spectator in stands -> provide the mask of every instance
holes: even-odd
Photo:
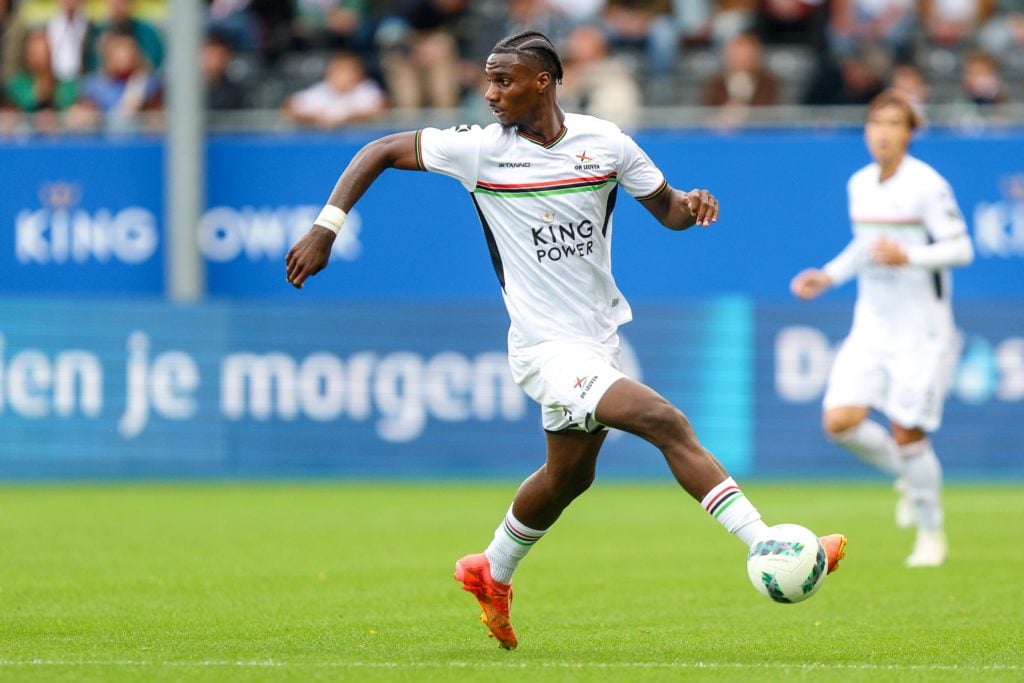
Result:
[[[229,36],[239,49],[258,52],[267,63],[274,63],[287,48],[291,42],[291,29],[295,14],[295,7],[290,0],[208,0],[207,28]]]
[[[6,85],[5,92],[10,103],[20,111],[35,114],[34,120],[35,128],[43,130],[55,130],[59,125],[54,113],[64,111],[73,105],[77,98],[78,79],[57,79],[52,70],[50,49],[46,29],[41,27],[30,31],[26,38],[22,61],[23,67]]]
[[[779,82],[776,76],[762,61],[762,47],[760,39],[754,33],[741,33],[729,39],[722,52],[722,69],[705,84],[701,103],[707,106],[724,107],[730,110],[729,115],[736,123],[743,119],[734,117],[752,106],[774,105],[778,103],[779,93]]]
[[[295,0],[296,15],[292,27],[293,44],[299,49],[317,49],[344,50],[355,52],[364,59],[373,58],[372,30],[373,26],[369,13],[368,0]]]
[[[627,50],[637,51],[644,56],[643,70],[647,76],[656,78],[671,75],[678,59],[680,39],[669,0],[608,0],[603,17],[605,32],[614,51]]]
[[[47,35],[50,47],[52,67],[55,77],[61,80],[77,79],[88,70],[87,59],[87,50],[96,28],[87,15],[84,0],[59,0],[57,11],[51,16],[46,25]]]
[[[79,100],[69,113],[73,127],[94,128],[101,121],[111,129],[133,128],[138,122],[140,112],[159,110],[162,104],[162,90],[160,80],[150,69],[143,58],[137,42],[130,31],[115,28],[105,35],[101,44],[102,70],[85,78]]]
[[[962,47],[971,40],[980,26],[993,10],[994,0],[920,0],[921,22],[924,28],[926,38],[934,45],[952,48]]]
[[[1008,99],[1000,71],[1000,66],[996,59],[987,53],[980,51],[971,52],[965,59],[962,70],[961,82],[962,98],[974,104],[981,105],[1005,103]]]
[[[230,76],[228,68],[233,56],[233,47],[228,36],[212,31],[207,34],[203,48],[201,62],[205,82],[206,108],[211,111],[226,111],[242,109],[246,106],[247,100],[244,88]]]
[[[336,128],[377,118],[384,112],[386,103],[384,93],[374,81],[366,77],[362,61],[355,53],[339,52],[334,54],[330,60],[323,80],[291,96],[286,100],[283,110],[286,116],[297,123],[325,128]]]
[[[159,32],[155,26],[149,22],[138,18],[133,15],[133,0],[106,0],[107,12],[107,19],[99,25],[90,48],[91,54],[90,63],[98,64],[100,60],[99,48],[100,38],[111,31],[116,30],[130,32],[134,37],[142,54],[154,71],[162,66],[164,55],[163,41]]]
[[[590,23],[599,23],[605,0],[475,0],[469,4],[466,14],[460,22],[459,35],[463,46],[461,72],[463,95],[461,99],[462,121],[489,121],[492,117],[490,106],[483,97],[488,85],[481,65],[485,62],[494,45],[506,36],[529,30],[539,31],[550,38],[557,46],[565,44],[572,29],[579,25]]]
[[[434,107],[454,107],[458,105],[460,94],[460,72],[458,36],[459,30],[458,24],[467,14],[468,0],[406,0],[396,3],[395,11],[380,24],[375,39],[382,50],[381,59],[386,85],[394,105],[403,108]]]
[[[8,22],[12,20],[15,15],[14,9],[12,5],[12,0],[0,0],[0,34],[2,34]],[[3,56],[0,54],[0,65],[2,62]]]
[[[597,22],[606,3],[606,0],[545,0],[544,4],[548,5],[553,11],[568,18],[574,25],[582,25]]]
[[[20,121],[20,116],[12,105],[6,99],[3,89],[0,89],[0,139],[13,134],[17,131]]]
[[[924,108],[930,98],[930,85],[923,71],[917,66],[913,64],[905,64],[895,66],[890,77],[890,87],[905,96],[909,104],[915,108],[919,118],[924,120]]]
[[[1013,49],[1024,49],[1024,0],[997,0],[997,11],[981,28],[978,35],[978,42],[980,47],[990,54],[1005,54]]]
[[[643,105],[641,92],[630,70],[609,55],[608,44],[602,30],[593,24],[576,27],[568,36],[564,53],[565,64],[563,85],[559,87],[560,99],[565,107],[615,122],[626,129],[635,123]]]
[[[6,83],[21,69],[22,49],[28,28],[24,20],[19,16],[15,0],[0,0],[0,83]]]
[[[925,30],[925,36],[932,44],[952,48],[962,47],[972,41],[978,29],[992,11],[993,0],[920,0],[921,22]]]
[[[866,48],[881,46],[899,63],[912,61],[912,40],[917,21],[915,0],[832,0],[830,12],[828,39],[832,51],[841,58],[856,54]]]
[[[823,62],[818,71],[813,78],[803,98],[803,103],[813,105],[866,105],[882,92],[891,66],[888,54],[879,46],[863,48],[859,53]]]
[[[808,46],[820,52],[824,50],[826,45],[826,29],[828,18],[828,2],[824,0],[757,0],[756,5],[755,31],[765,44],[795,44]]]
[[[232,43],[240,49],[248,52],[257,50],[259,41],[259,28],[257,19],[249,10],[250,0],[207,0],[207,15],[206,20],[207,30],[229,37]]]
[[[569,14],[573,10],[565,6],[572,4],[573,0],[558,2],[550,0],[510,0],[498,2],[485,0],[471,3],[468,13],[467,50],[464,56],[473,62],[474,69],[480,70],[479,64],[485,61],[495,43],[505,36],[525,30],[535,30],[545,34],[556,44],[564,43],[570,31],[578,24],[599,22],[604,1],[593,3],[580,2],[575,11],[581,14]],[[589,12],[590,20],[576,17],[587,17]]]
[[[694,3],[689,0],[673,0],[676,19],[680,23],[684,46],[692,44],[710,44],[719,50],[731,38],[737,34],[757,30],[756,21],[758,14],[759,0],[704,0],[700,3]],[[705,26],[701,27],[698,18],[701,10],[695,10],[694,5],[705,4]],[[701,40],[702,33],[706,38]]]

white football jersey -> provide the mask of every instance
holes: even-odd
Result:
[[[875,344],[892,348],[894,344],[911,348],[921,340],[947,338],[953,333],[951,298],[952,280],[949,267],[925,267],[912,263],[897,267],[873,264],[870,257],[871,245],[882,236],[899,243],[911,255],[916,248],[937,242],[966,237],[967,228],[950,186],[942,176],[926,163],[907,155],[893,176],[880,183],[880,166],[872,163],[853,174],[848,183],[849,212],[854,238],[849,247],[825,268],[830,274],[849,269],[856,273],[858,280],[858,294],[851,334],[873,339]]]
[[[612,215],[619,186],[639,200],[650,199],[667,188],[665,177],[632,139],[612,123],[586,115],[566,114],[563,131],[547,145],[515,128],[494,123],[484,128],[466,125],[448,129],[425,128],[417,134],[417,151],[420,168],[456,178],[472,194],[511,321],[510,346],[523,347],[546,341],[578,339],[606,340],[632,318],[631,309],[615,283],[611,271]]]

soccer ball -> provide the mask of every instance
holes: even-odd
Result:
[[[823,546],[816,535],[807,528],[794,524],[781,524],[770,527],[753,542],[748,554],[747,569],[750,580],[760,593],[777,602],[784,603],[796,603],[808,599],[821,587],[826,575],[827,555]]]

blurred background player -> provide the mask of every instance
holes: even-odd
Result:
[[[444,130],[430,128],[387,136],[363,146],[341,175],[321,215],[286,256],[286,279],[297,288],[326,266],[335,239],[353,205],[386,168],[437,172],[458,179],[470,193],[482,223],[511,323],[508,338],[510,368],[517,384],[541,406],[547,446],[546,463],[522,483],[486,550],[457,560],[455,578],[478,600],[491,634],[508,650],[519,644],[509,620],[512,576],[519,563],[575,499],[589,488],[596,474],[596,462],[610,426],[638,436],[659,448],[680,486],[748,547],[766,527],[759,513],[715,457],[702,446],[684,413],[649,387],[626,376],[620,368],[619,326],[633,319],[630,306],[616,286],[611,270],[612,213],[619,187],[639,201],[663,226],[680,232],[694,225],[708,226],[718,219],[718,201],[706,190],[676,191],[640,147],[614,124],[593,117],[563,112],[556,99],[556,84],[563,79],[563,65],[552,43],[541,33],[526,30],[498,42],[486,62],[488,87],[485,97],[497,122],[484,128],[464,125]],[[842,557],[846,539],[838,534],[823,538],[830,572]]]
[[[858,293],[852,328],[835,357],[824,400],[823,427],[830,439],[870,464],[902,480],[910,507],[910,518],[898,508],[898,523],[917,526],[917,538],[905,565],[912,567],[940,566],[948,553],[941,499],[941,467],[927,434],[940,426],[943,403],[958,345],[952,316],[950,267],[967,265],[973,260],[973,249],[965,223],[948,182],[931,167],[907,152],[919,121],[916,111],[904,95],[892,89],[884,91],[869,106],[864,137],[874,162],[854,173],[848,184],[849,210],[854,236],[848,247],[821,269],[807,269],[792,279],[791,290],[800,299],[811,299],[858,276]],[[891,433],[868,416],[873,407],[890,419]]]

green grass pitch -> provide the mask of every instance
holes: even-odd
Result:
[[[812,600],[796,605],[776,605],[757,594],[746,578],[743,547],[671,483],[628,484],[601,481],[573,505],[519,568],[512,616],[522,642],[516,652],[501,651],[485,634],[475,603],[450,577],[455,558],[484,548],[515,490],[515,484],[443,483],[391,484],[358,483],[146,484],[0,487],[0,681],[566,681],[791,680],[917,681],[1024,680],[1024,495],[1017,485],[950,485],[945,495],[952,559],[941,569],[906,570],[901,564],[913,537],[892,524],[894,493],[881,483],[783,485],[767,482],[748,483],[744,489],[770,523],[793,520],[821,533],[844,531],[850,538],[847,559]]]

